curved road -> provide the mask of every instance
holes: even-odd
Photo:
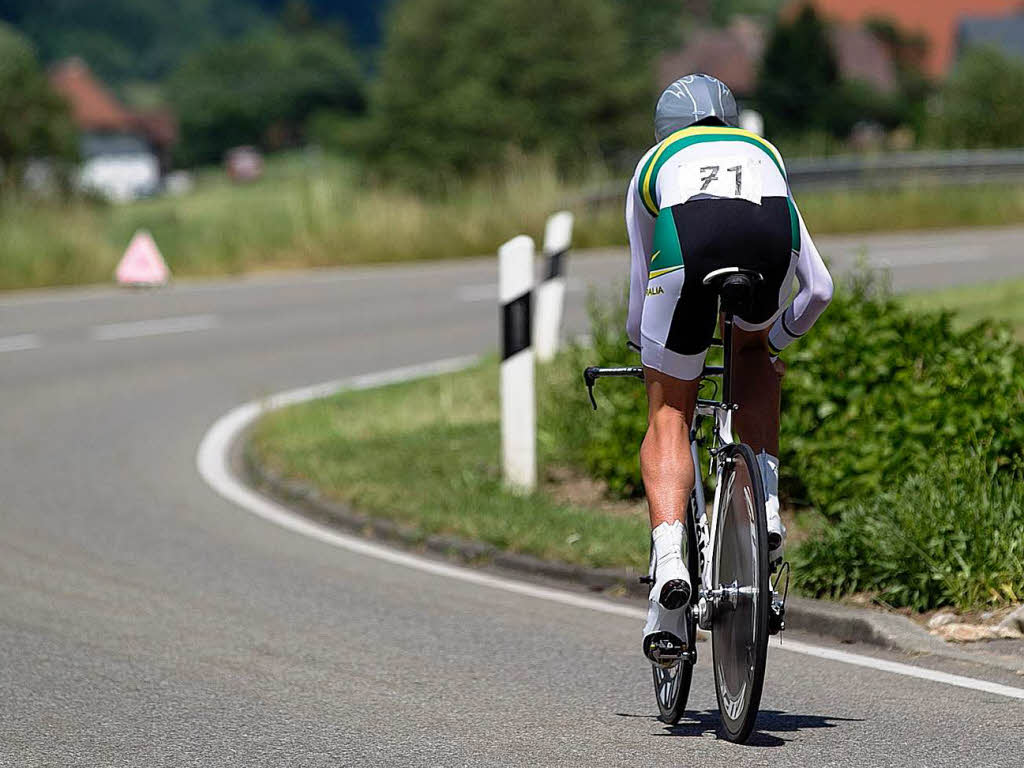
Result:
[[[717,715],[706,645],[695,679],[694,716],[672,730],[656,721],[637,620],[549,602],[391,565],[280,529],[223,500],[204,484],[194,468],[196,448],[211,423],[236,404],[290,387],[494,348],[497,336],[493,261],[341,270],[180,285],[164,291],[135,293],[90,289],[0,296],[0,766],[729,765],[1017,765],[1024,731],[1024,701],[780,650],[772,650],[758,734],[747,748],[714,739]],[[1023,273],[1024,229],[917,236],[822,239],[821,250],[843,266],[868,245],[868,258],[891,264],[897,288],[962,282]],[[606,284],[626,269],[620,251],[573,259],[570,327],[583,330],[580,285]],[[912,663],[1024,688],[1024,679],[1009,672],[925,658]]]

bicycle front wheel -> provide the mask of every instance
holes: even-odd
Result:
[[[760,473],[752,449],[742,443],[724,446],[721,458],[726,463],[721,477],[722,487],[713,552],[712,587],[718,595],[712,626],[712,650],[717,699],[726,739],[736,742],[745,742],[753,729],[761,698],[767,653],[768,623],[771,601],[764,489]]]

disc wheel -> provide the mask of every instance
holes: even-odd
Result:
[[[722,455],[725,465],[721,481],[723,485],[713,551],[712,588],[724,592],[715,610],[712,626],[712,648],[715,685],[724,734],[729,741],[744,742],[753,730],[761,698],[767,653],[768,623],[771,602],[764,490],[760,473],[753,453],[749,446],[732,444],[725,447]]]
[[[670,725],[676,724],[684,713],[692,680],[693,666],[692,661],[681,661],[668,669],[652,665],[655,694],[659,710],[659,720]],[[692,586],[690,606],[687,617],[687,630],[689,646],[694,650],[692,658],[696,659],[695,648],[697,627],[692,607],[700,582],[695,522],[695,496],[691,494],[685,528],[685,556]]]

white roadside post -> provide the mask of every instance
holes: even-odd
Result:
[[[764,135],[764,123],[763,116],[755,110],[749,109],[740,110],[739,117],[739,127],[750,132],[760,135]]]
[[[565,260],[571,244],[574,215],[568,211],[560,211],[550,216],[546,224],[543,251],[546,258],[546,275],[536,291],[536,316],[534,330],[534,343],[538,360],[548,362],[555,356],[559,347],[566,289]]]
[[[530,492],[536,488],[536,449],[534,355],[531,339],[531,295],[534,282],[534,241],[529,237],[521,234],[499,248],[499,294],[501,306],[502,356],[500,379],[502,451],[505,483],[517,491]]]

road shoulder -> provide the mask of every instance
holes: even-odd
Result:
[[[395,522],[362,514],[345,504],[324,497],[311,485],[282,477],[264,467],[245,449],[248,430],[240,434],[231,450],[231,464],[237,475],[253,488],[306,517],[344,531],[471,566],[499,571],[503,573],[638,601],[646,598],[647,588],[638,581],[639,574],[627,569],[602,569],[545,560],[527,555],[505,552],[487,544],[451,536],[432,535],[425,538]],[[878,610],[795,596],[787,600],[787,627],[798,632],[822,636],[847,644],[860,643],[917,657],[930,656],[972,665],[980,664],[1024,675],[1024,655],[989,651],[977,646],[961,647],[935,637],[905,616]]]

